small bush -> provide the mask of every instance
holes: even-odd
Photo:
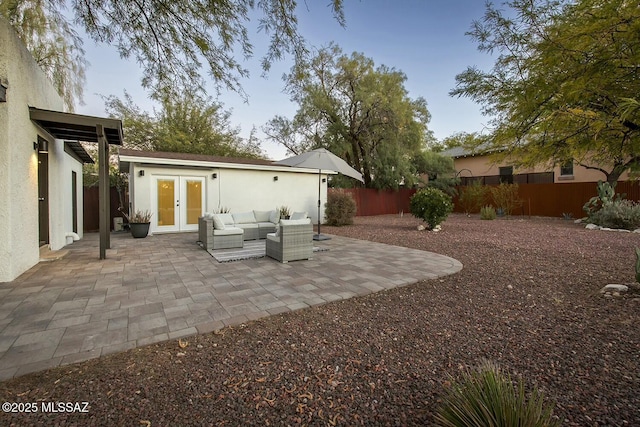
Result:
[[[491,187],[491,193],[495,206],[505,214],[503,215],[509,216],[518,208],[522,206],[522,200],[519,199],[518,194],[518,184],[510,184],[502,183],[495,187]]]
[[[624,199],[620,199],[602,206],[599,210],[592,212],[589,216],[589,221],[599,226],[617,229],[635,230],[640,227],[640,205],[630,200]]]
[[[479,212],[482,207],[486,204],[489,196],[489,188],[477,181],[474,181],[471,185],[464,187],[459,198],[459,202],[466,214],[475,213]]]
[[[515,388],[510,376],[505,376],[496,365],[485,361],[476,372],[467,372],[460,383],[454,383],[444,399],[436,415],[436,425],[450,427],[460,426],[469,427],[502,426],[524,426],[533,427],[560,426],[559,420],[553,419],[553,405],[546,405],[542,394],[535,389],[527,396],[523,382],[519,380]]]
[[[421,219],[427,223],[427,229],[432,230],[447,218],[448,215],[452,212],[453,208],[451,197],[440,190],[432,187],[427,187],[415,193],[410,200],[410,212],[416,217]]]
[[[483,220],[492,220],[496,219],[497,214],[495,208],[494,210],[493,206],[487,205],[489,206],[483,206],[480,211],[480,218]]]
[[[329,225],[336,226],[340,226],[353,224],[353,219],[357,210],[357,206],[355,201],[351,195],[341,190],[328,192],[325,214],[325,222]]]

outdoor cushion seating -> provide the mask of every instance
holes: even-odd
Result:
[[[313,254],[313,226],[309,218],[297,220],[281,220],[276,233],[268,234],[266,242],[266,256],[273,258],[284,263],[296,260],[311,259]]]
[[[213,214],[208,213],[199,219],[199,239],[207,249],[217,249],[243,247],[243,241],[248,240],[265,239],[268,233],[274,233],[277,229],[277,224],[280,220],[278,211],[274,210],[268,211],[259,211],[255,210],[246,212]]]
[[[199,220],[199,239],[207,250],[212,249],[222,249],[243,247],[244,243],[244,230],[238,227],[230,226],[227,227],[221,219],[214,220],[214,218],[200,217]],[[218,224],[219,228],[215,228],[216,223]]]

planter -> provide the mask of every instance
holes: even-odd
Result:
[[[150,222],[146,222],[148,223],[129,223],[130,227],[131,233],[134,238],[143,238],[147,236],[149,231],[150,226]]]

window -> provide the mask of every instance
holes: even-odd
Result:
[[[560,165],[560,175],[563,176],[573,176],[573,160],[569,160]]]
[[[512,165],[507,167],[500,167],[499,170],[500,183],[506,183],[511,184],[514,182],[513,175],[513,169]]]

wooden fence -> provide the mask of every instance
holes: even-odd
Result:
[[[364,188],[342,189],[351,195],[357,203],[357,216],[367,216],[391,214],[396,214],[402,212],[409,213],[409,201],[411,197],[416,191],[415,189],[385,190],[380,190]],[[329,192],[338,190],[329,188]]]
[[[513,215],[522,215],[560,217],[564,214],[570,214],[575,218],[580,218],[584,216],[583,205],[592,197],[597,196],[596,183],[592,182],[585,183],[569,183],[519,184],[519,197],[522,201],[522,207]],[[342,190],[354,196],[357,206],[357,216],[365,216],[404,213],[409,213],[409,201],[416,189],[401,189],[397,191],[360,188]],[[626,198],[635,201],[640,201],[640,185],[636,182],[619,182],[616,187],[616,192],[626,194]],[[458,201],[458,198],[454,196],[454,212],[464,212]],[[460,185],[457,189],[459,194],[465,187]],[[334,188],[328,191],[336,191]]]
[[[84,187],[83,198],[84,196],[83,217],[84,225],[82,230],[86,232],[99,231],[99,188],[97,187]],[[110,187],[110,229],[113,230],[113,217],[122,217],[123,215],[117,210],[120,205],[119,197],[115,187]],[[128,207],[128,201],[127,196],[123,193],[123,205]]]

